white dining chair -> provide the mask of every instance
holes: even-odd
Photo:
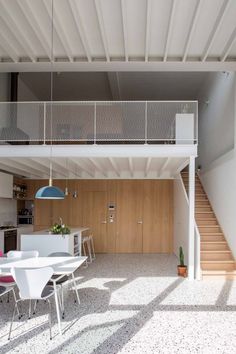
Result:
[[[7,254],[7,258],[34,258],[39,256],[39,252],[36,250],[24,251],[20,251],[12,250],[14,251],[9,251]]]
[[[16,310],[18,302],[27,300],[31,301],[32,300],[44,300],[48,302],[49,308],[49,312],[48,317],[50,333],[50,339],[52,339],[51,322],[51,304],[49,298],[54,294],[54,290],[53,286],[46,285],[51,277],[52,277],[53,273],[53,269],[50,267],[43,268],[32,269],[12,268],[11,273],[19,289],[19,298],[16,302],[13,313],[9,331],[9,335],[8,339],[10,340],[11,336],[12,328]]]
[[[32,251],[20,251],[12,250],[7,253],[7,258],[14,259],[19,259],[34,258],[39,256],[39,252],[34,250]],[[4,276],[4,275],[0,277],[0,285],[7,287],[10,287],[15,286],[15,282],[13,280],[11,276]],[[9,296],[10,292],[8,292],[8,297],[7,302],[9,302]],[[29,312],[30,314],[31,308],[31,304],[30,302]],[[29,316],[30,318],[30,315]]]
[[[55,282],[58,287],[59,285],[60,291],[60,303],[61,301],[60,307],[61,305],[62,319],[66,318],[65,317],[65,313],[64,298],[64,287],[72,282],[73,282],[74,287],[73,288],[75,296],[75,304],[77,301],[79,305],[80,304],[80,300],[77,288],[76,287],[75,279],[73,274],[70,276],[72,277],[70,280],[70,277],[66,275],[65,276],[59,275],[53,275],[51,280],[50,280],[48,284],[51,285],[53,285],[53,281]],[[73,256],[69,253],[65,252],[55,252],[50,254],[49,253],[49,257],[69,257]]]
[[[0,297],[4,296],[5,294],[9,294],[11,292],[13,293],[14,301],[15,299],[15,304],[17,312],[19,319],[21,318],[20,312],[19,311],[15,293],[14,286],[10,287],[11,286],[4,286],[0,285]]]

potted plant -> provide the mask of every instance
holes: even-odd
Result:
[[[180,264],[177,267],[178,271],[178,275],[183,277],[187,277],[187,267],[184,263],[184,255],[182,247],[179,247],[179,260]]]
[[[62,234],[60,235],[70,234],[70,230],[68,226],[64,225],[65,224],[61,225],[56,223],[56,224],[53,225],[50,230],[52,234]]]

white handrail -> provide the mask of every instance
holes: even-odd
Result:
[[[194,270],[194,276],[196,280],[200,280],[202,279],[201,264],[200,259],[201,255],[200,236],[199,230],[195,219],[194,227],[195,247],[195,251]],[[181,182],[182,187],[186,201],[189,204],[188,194],[187,193],[182,177],[181,173],[179,173],[179,175]]]

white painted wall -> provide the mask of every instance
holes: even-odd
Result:
[[[187,196],[181,179],[179,177],[174,180],[174,252],[178,258],[179,256],[179,247],[182,246],[183,248],[185,260],[185,264],[188,265],[188,240],[189,230],[188,226],[189,214],[189,208]]]
[[[0,225],[4,224],[6,222],[12,223],[14,225],[18,224],[17,223],[17,201],[13,199],[6,199],[0,198]]]
[[[201,180],[227,240],[236,259],[236,152],[233,143],[236,136],[235,131],[235,121],[236,83],[235,74],[226,75],[219,73],[216,78],[209,87],[208,97],[211,102],[200,117],[199,133],[201,138],[200,139],[199,153],[200,153],[199,161],[203,168],[202,169],[200,175]],[[209,107],[214,103],[215,107]]]
[[[199,164],[204,168],[208,166],[213,161],[232,149],[234,145],[234,117],[235,77],[235,73],[226,73],[221,72],[217,73],[209,73],[205,84],[200,92],[199,97],[199,158],[197,162]]]
[[[39,99],[31,89],[25,82],[22,78],[22,75],[18,75],[18,101],[38,101]]]

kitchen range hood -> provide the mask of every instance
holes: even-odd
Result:
[[[15,145],[22,144],[22,142],[24,142],[24,144],[28,143],[29,137],[26,133],[19,128],[17,126],[17,111],[18,89],[18,73],[10,73],[10,89],[11,87],[10,96],[10,100],[11,102],[15,102],[15,104],[13,103],[9,105],[9,112],[6,116],[10,118],[8,119],[6,124],[9,125],[0,129],[0,140],[7,142],[8,144]]]

